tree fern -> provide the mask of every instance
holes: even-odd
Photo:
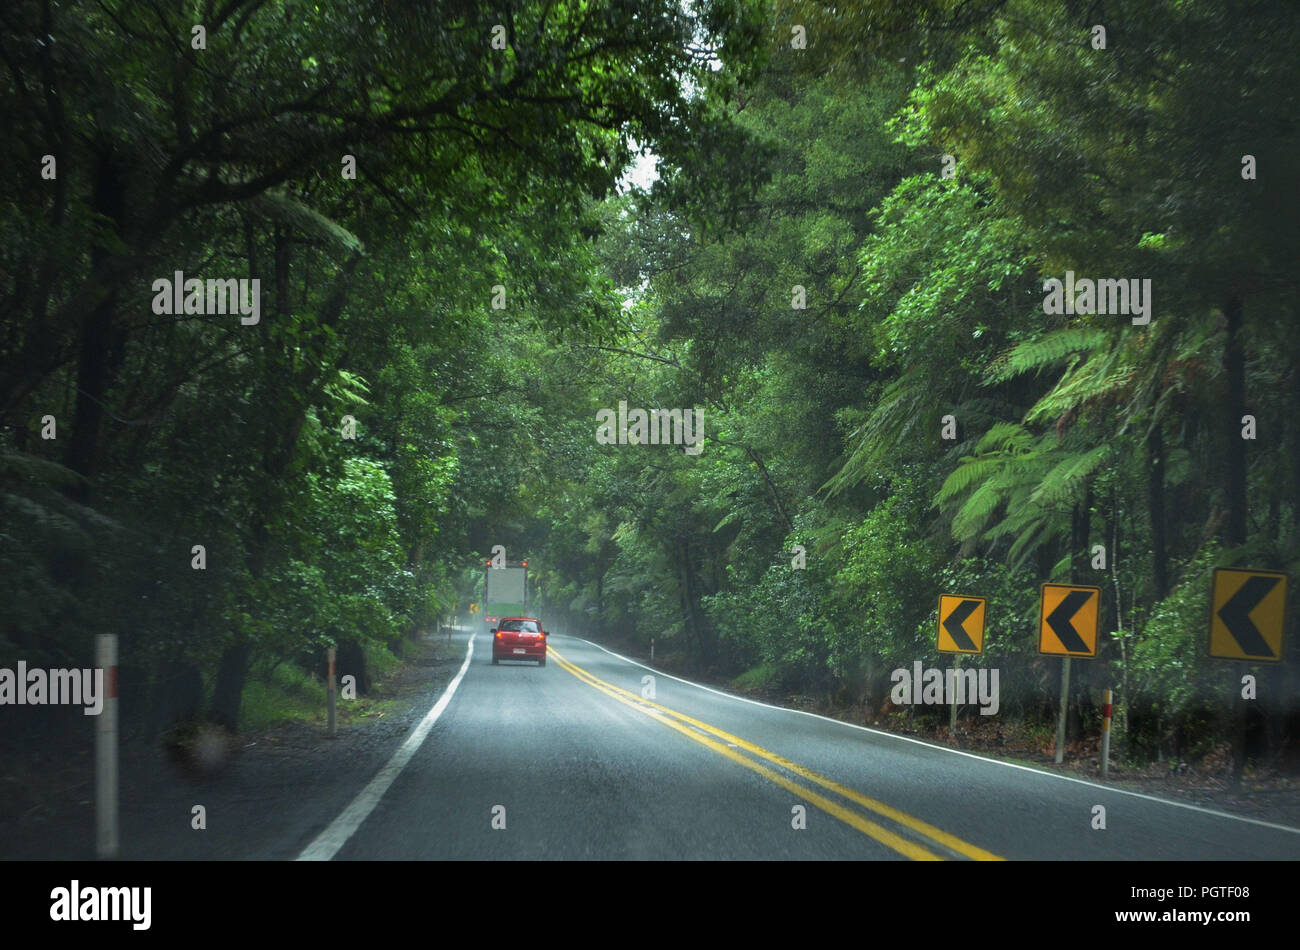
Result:
[[[1051,506],[1063,505],[1079,497],[1086,479],[1110,456],[1111,447],[1107,442],[1088,450],[1066,454],[1046,476],[1030,496],[1030,500],[1036,504]]]
[[[1062,526],[1059,516],[1053,517],[1040,513],[1016,538],[1007,552],[1006,561],[1013,569],[1021,567],[1025,562],[1040,546],[1048,541],[1058,533]]]
[[[341,225],[315,210],[299,199],[279,191],[270,190],[249,199],[247,203],[251,209],[273,220],[315,237],[344,252],[342,259],[353,253],[364,253],[364,245],[357,237]]]
[[[908,437],[926,408],[931,394],[928,384],[918,370],[912,370],[886,387],[874,409],[868,417],[849,437],[856,444],[852,454],[837,473],[822,488],[833,495],[853,487],[879,468],[881,463],[898,452],[899,447]]]
[[[988,383],[999,383],[1028,372],[1039,371],[1056,364],[1076,354],[1094,352],[1105,348],[1109,341],[1108,334],[1103,330],[1086,327],[1074,327],[1055,331],[1034,339],[1022,342],[995,360],[988,369],[986,376]]]
[[[948,476],[936,495],[935,502],[942,504],[965,492],[975,483],[984,481],[1001,470],[1006,462],[1000,455],[969,458]]]
[[[1067,375],[1048,393],[1037,402],[1026,415],[1025,422],[1050,421],[1104,397],[1119,397],[1128,392],[1134,375],[1131,369],[1108,373],[1106,365],[1086,365]],[[1111,362],[1098,360],[1098,364]]]
[[[1004,500],[997,481],[986,480],[972,492],[953,518],[952,529],[954,537],[963,541],[981,534]]]
[[[1030,450],[1034,439],[1033,435],[1021,424],[1012,422],[997,422],[979,439],[977,451],[982,452],[999,451],[1015,454],[1020,454]]]

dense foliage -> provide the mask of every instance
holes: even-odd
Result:
[[[165,705],[176,671],[203,669],[207,715],[235,725],[246,671],[258,660],[316,662],[325,643],[391,648],[472,600],[473,566],[497,543],[529,559],[545,610],[574,628],[741,682],[879,708],[894,667],[935,664],[935,602],[946,591],[989,597],[988,665],[1003,669],[1003,716],[1049,721],[1058,667],[1037,655],[1037,584],[1052,579],[1104,588],[1100,658],[1075,665],[1072,730],[1091,728],[1102,687],[1116,688],[1125,755],[1202,754],[1228,737],[1241,674],[1261,676],[1258,752],[1277,760],[1300,729],[1294,662],[1273,668],[1208,660],[1204,646],[1211,569],[1237,563],[1295,573],[1300,563],[1300,345],[1296,285],[1300,11],[1287,1],[1121,0],[1099,13],[1073,0],[828,4],[742,0],[409,5],[230,2],[191,18],[130,3],[19,3],[0,14],[5,112],[12,117],[0,251],[0,506],[0,662],[82,663],[96,631],[122,633],[126,668]],[[262,319],[152,312],[152,280],[188,276],[261,278]],[[603,444],[594,420],[619,405],[701,410],[703,447]],[[1151,279],[1149,324],[1118,314],[1045,314],[1045,279]],[[648,189],[617,188],[640,149],[653,150],[659,174]]]

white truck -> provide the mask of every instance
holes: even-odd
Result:
[[[493,567],[489,560],[486,564],[482,614],[484,621],[494,627],[501,617],[515,616],[527,616],[527,561],[507,562],[501,567]]]

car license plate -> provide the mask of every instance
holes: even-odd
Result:
[[[523,648],[514,648],[513,652],[516,654],[525,654],[527,649]]]

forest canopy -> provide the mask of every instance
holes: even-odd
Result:
[[[85,665],[96,632],[121,634],[123,676],[151,698],[131,713],[155,729],[184,712],[238,729],[246,683],[282,662],[315,671],[325,645],[347,648],[358,667],[466,610],[475,569],[495,544],[533,563],[540,611],[580,631],[725,682],[826,704],[874,722],[895,668],[938,663],[936,601],[945,592],[988,598],[983,664],[1002,669],[1002,717],[1050,724],[1059,685],[1058,662],[1037,652],[1041,582],[1101,587],[1097,660],[1073,665],[1070,736],[1096,728],[1101,689],[1117,690],[1119,747],[1132,758],[1204,756],[1234,737],[1234,697],[1246,672],[1267,683],[1250,721],[1253,754],[1276,763],[1300,730],[1295,663],[1219,663],[1205,649],[1213,569],[1237,565],[1295,576],[1300,562],[1300,339],[1296,327],[1300,148],[1296,5],[1284,0],[1121,0],[1098,9],[1072,0],[828,4],[750,0],[378,4],[243,0],[189,6],[17,0],[0,12],[5,124],[0,255],[0,664]],[[656,173],[643,189],[628,176],[650,164]]]

